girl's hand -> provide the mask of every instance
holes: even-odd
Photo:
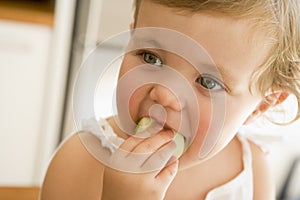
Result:
[[[162,131],[151,137],[144,139],[134,137],[130,137],[121,145],[119,150],[114,153],[111,158],[112,166],[121,166],[122,171],[117,170],[109,167],[106,167],[104,172],[102,198],[103,200],[110,199],[116,200],[120,199],[124,200],[128,199],[132,200],[149,199],[153,200],[163,199],[168,188],[177,173],[178,167],[178,161],[172,154],[176,147],[176,146],[172,139],[174,135],[172,131]]]

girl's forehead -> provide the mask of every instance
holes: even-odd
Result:
[[[187,51],[182,55],[189,55],[194,54],[197,58],[197,52],[193,51],[195,49],[188,46],[194,43],[187,41],[191,40],[203,47],[213,61],[214,64],[220,68],[219,70],[231,75],[230,80],[226,80],[234,84],[239,83],[241,79],[248,80],[253,73],[266,59],[272,46],[269,43],[265,33],[254,28],[249,20],[243,19],[238,20],[218,14],[214,16],[211,12],[210,14],[196,13],[191,15],[187,15],[174,11],[174,9],[145,1],[141,6],[137,23],[137,28],[148,27],[153,27],[174,30],[186,36],[185,42],[180,41],[175,38],[172,40],[173,35],[171,34],[163,36],[158,34],[148,34],[150,39],[147,39],[147,33],[143,38],[144,41],[156,41],[172,41],[171,45],[176,46],[177,44],[178,51]],[[250,86],[247,83],[245,87]]]

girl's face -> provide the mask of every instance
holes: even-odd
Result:
[[[250,82],[251,75],[255,70],[266,58],[270,48],[266,43],[266,38],[264,34],[254,30],[249,22],[245,20],[238,20],[214,14],[197,13],[193,14],[182,12],[147,1],[143,1],[140,9],[136,28],[154,27],[163,30],[172,30],[184,34],[189,42],[184,43],[171,34],[146,34],[133,42],[138,45],[125,55],[120,72],[118,85],[122,88],[117,91],[118,109],[121,121],[132,121],[136,123],[143,117],[149,115],[162,123],[167,127],[179,131],[191,144],[185,153],[180,159],[180,167],[184,168],[195,164],[216,154],[228,144],[246,120],[255,110],[259,105],[262,99],[254,83]],[[194,45],[189,46],[190,41],[203,47],[210,56],[204,56],[205,50],[195,50]],[[253,87],[250,93],[249,87]],[[173,46],[169,48],[165,45]],[[172,52],[167,51],[172,48]]]

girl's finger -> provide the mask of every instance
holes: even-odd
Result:
[[[172,156],[172,155],[176,148],[176,145],[174,141],[171,141],[164,145],[160,148],[154,153],[148,156],[148,158],[142,163],[142,167],[144,170],[153,171],[159,171],[167,165],[168,161]]]
[[[134,153],[152,153],[156,151],[165,144],[169,142],[173,139],[174,135],[173,131],[167,130],[166,131],[162,131],[155,135],[146,139],[138,144],[132,151]]]
[[[175,177],[178,171],[178,163],[179,163],[177,158],[173,156],[172,156],[169,161],[166,167],[161,170],[156,176],[155,178],[161,182],[167,184],[169,186]]]
[[[144,140],[142,139],[137,137],[131,136],[125,140],[120,146],[119,148],[124,151],[129,152],[134,151],[132,150]]]

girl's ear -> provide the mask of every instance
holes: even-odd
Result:
[[[275,91],[268,95],[267,95],[265,99],[261,101],[261,102],[252,113],[246,120],[244,123],[244,125],[246,125],[253,121],[263,114],[272,107],[273,107],[280,104],[286,100],[288,98],[289,94],[290,93],[280,91],[278,92]]]

